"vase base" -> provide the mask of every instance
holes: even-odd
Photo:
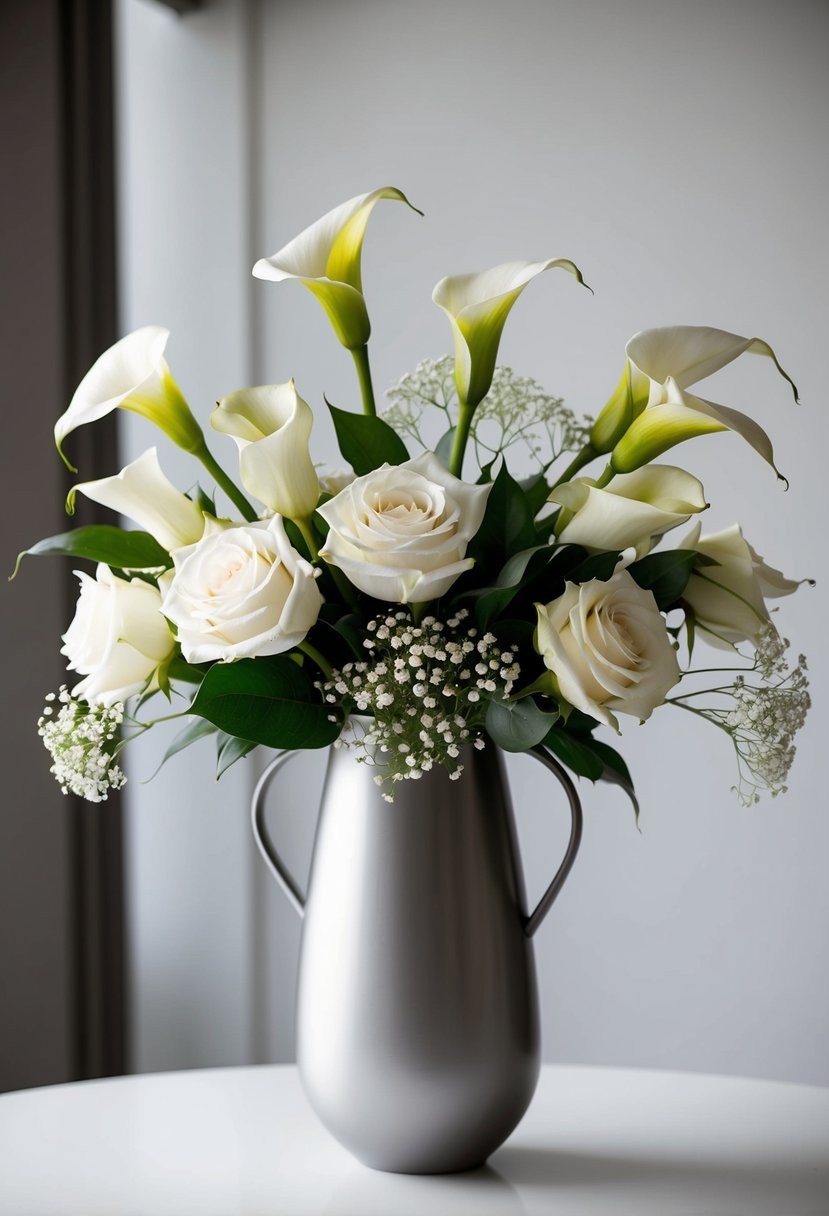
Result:
[[[479,1159],[472,1163],[441,1163],[434,1165],[427,1162],[422,1164],[408,1163],[381,1163],[353,1155],[363,1166],[376,1172],[410,1176],[440,1176],[474,1172],[482,1169],[486,1166],[487,1158]]]

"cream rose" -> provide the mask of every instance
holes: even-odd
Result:
[[[617,730],[619,725],[613,711],[629,714],[645,721],[680,678],[679,665],[664,622],[651,592],[641,589],[627,571],[619,568],[606,583],[595,579],[580,585],[568,583],[562,596],[546,605],[536,604],[538,621],[534,645],[554,677],[562,697],[574,707]]]
[[[270,520],[241,526],[232,526],[209,520],[202,540],[172,553],[175,568],[158,580],[164,596],[161,611],[177,627],[180,646],[187,661],[196,663],[218,660],[228,662],[249,657],[271,655],[286,651],[301,642],[316,621],[322,601],[315,580],[318,572],[290,545],[281,516],[275,515]]]
[[[459,575],[473,566],[473,559],[465,557],[467,545],[481,525],[491,485],[477,486],[465,483],[448,472],[433,453],[427,452],[398,466],[386,465],[357,479],[318,510],[331,527],[320,557],[341,569],[356,587],[375,598],[397,603],[422,602],[438,598],[446,592]]]
[[[73,620],[63,638],[61,653],[68,657],[68,668],[86,677],[72,689],[74,694],[93,704],[111,705],[157,685],[156,678],[157,669],[173,652],[175,641],[161,613],[161,596],[155,587],[139,579],[128,580],[116,577],[106,565],[100,564],[94,579],[82,572],[77,572],[80,582],[80,593]]]
[[[793,593],[799,586],[798,581],[786,578],[780,571],[768,565],[744,538],[740,526],[736,524],[717,533],[701,536],[698,522],[681,543],[681,548],[695,550],[718,564],[698,568],[692,573],[682,597],[693,611],[696,623],[705,633],[706,639],[715,647],[730,648],[735,643],[746,641],[755,642],[770,620],[764,598],[779,597]]]

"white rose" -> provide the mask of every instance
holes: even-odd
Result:
[[[69,669],[86,677],[73,689],[74,694],[93,704],[111,705],[157,685],[156,670],[173,652],[175,641],[161,613],[161,596],[154,586],[139,579],[126,580],[115,576],[105,564],[97,567],[95,580],[83,572],[77,572],[80,582],[80,593],[73,620],[63,638],[61,653],[67,656]]]
[[[730,648],[732,644],[744,641],[756,642],[770,618],[764,599],[792,594],[799,585],[798,581],[786,578],[781,572],[768,565],[744,538],[740,526],[736,524],[717,533],[701,537],[698,522],[681,544],[681,548],[694,550],[714,560],[716,565],[699,567],[691,576],[682,597],[692,610],[697,624],[704,631],[709,642],[718,648]]]
[[[546,605],[536,604],[538,619],[535,647],[552,673],[563,698],[582,712],[618,730],[613,710],[646,720],[680,678],[679,664],[662,616],[651,592],[640,588],[626,570],[618,569],[606,583],[595,579],[580,585],[568,583],[562,596]]]
[[[249,657],[271,655],[288,650],[302,641],[316,621],[322,601],[315,580],[318,572],[290,545],[281,516],[276,515],[266,521],[233,527],[209,519],[202,540],[172,553],[175,569],[158,580],[164,596],[161,612],[177,626],[179,643],[186,660],[195,663],[217,660],[228,662]]]
[[[432,452],[425,453],[396,467],[387,465],[357,479],[318,510],[331,527],[320,557],[340,568],[357,588],[378,599],[399,603],[420,602],[440,598],[460,574],[472,567],[473,559],[465,557],[467,545],[481,525],[491,485],[476,486],[463,482],[448,472]]]
[[[640,554],[648,552],[652,538],[686,522],[691,514],[704,510],[707,505],[702,485],[697,478],[677,467],[665,465],[650,465],[629,474],[616,475],[605,488],[598,488],[590,479],[578,479],[555,488],[548,499],[565,507],[563,526],[557,528],[557,539],[562,543],[575,543],[590,549],[613,551],[635,546]]]

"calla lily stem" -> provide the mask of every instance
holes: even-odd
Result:
[[[295,519],[294,522],[299,530],[308,547],[312,561],[317,561],[319,554],[318,548],[309,519]]]
[[[242,493],[212,456],[203,440],[201,446],[192,453],[198,458],[213,478],[217,485],[222,489],[248,522],[255,522],[258,517],[255,510]]]
[[[377,416],[368,352],[368,347],[365,345],[361,347],[353,348],[351,352],[353,357],[360,385],[364,415]]]
[[[449,472],[461,479],[464,456],[475,408],[461,402],[459,408],[458,421],[455,432],[449,464]]]
[[[554,489],[558,486],[571,480],[573,476],[594,459],[598,454],[592,446],[588,442],[574,458],[555,482],[551,488]]]

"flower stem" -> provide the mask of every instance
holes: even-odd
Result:
[[[419,626],[430,605],[430,601],[417,601],[409,604],[411,611],[414,624]]]
[[[194,451],[194,455],[198,458],[213,478],[217,485],[222,489],[248,522],[254,522],[258,519],[256,511],[214,458],[203,441],[201,446]]]
[[[316,561],[319,556],[318,546],[310,523],[310,519],[295,519],[294,522],[299,530],[308,547],[312,561]]]
[[[360,386],[364,415],[377,416],[367,345],[364,346],[352,349],[351,353],[355,364]]]
[[[475,408],[461,402],[459,406],[458,422],[456,427],[449,464],[449,472],[461,479],[464,455],[469,435]]]
[[[593,448],[591,444],[586,444],[565,469],[561,475],[554,483],[552,487],[553,489],[569,480],[586,465],[592,461],[598,454]]]
[[[304,641],[298,644],[297,649],[306,655],[316,664],[327,678],[331,678],[333,668],[315,646],[306,641]]]
[[[352,585],[343,573],[334,565],[326,561],[327,568],[340,594],[344,600],[353,611],[357,608],[357,599]]]

